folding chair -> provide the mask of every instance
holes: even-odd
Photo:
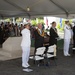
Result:
[[[43,55],[46,48],[44,47],[40,47],[36,49],[36,53],[32,56],[30,56],[30,59],[33,59],[35,62],[35,64],[37,60],[39,62],[39,61],[44,59],[44,56]],[[39,65],[39,64],[38,62],[38,67]]]
[[[49,46],[47,51],[45,55],[45,56],[47,60],[48,65],[50,65],[50,58],[53,58],[56,66],[55,58],[54,58],[56,55],[56,45],[51,45],[53,46]]]

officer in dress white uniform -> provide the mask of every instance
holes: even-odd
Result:
[[[65,21],[64,32],[64,56],[70,56],[69,52],[69,48],[71,37],[71,29],[69,21]]]
[[[25,28],[21,31],[22,37],[21,48],[22,46],[22,67],[27,68],[29,67],[28,60],[29,62],[30,49],[31,44],[30,33],[30,29],[29,31],[30,27],[29,24],[25,24]]]

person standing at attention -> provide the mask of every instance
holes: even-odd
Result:
[[[69,21],[65,21],[64,32],[64,56],[70,56],[69,52],[69,48],[71,37],[71,29]]]
[[[52,22],[52,27],[50,29],[50,35],[49,44],[50,46],[55,44],[56,46],[57,44],[57,38],[59,37],[57,33],[56,24],[56,22]]]
[[[22,37],[21,48],[22,46],[22,67],[24,67],[23,71],[26,71],[29,72],[33,70],[28,68],[30,65],[28,64],[30,52],[31,41],[30,36],[30,29],[29,31],[30,27],[29,23],[27,23],[26,25],[25,23],[25,28],[21,31]]]

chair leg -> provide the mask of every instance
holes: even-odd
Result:
[[[46,58],[44,58],[44,66],[46,66]]]
[[[40,67],[38,66],[40,66],[39,61],[35,61],[36,66]]]
[[[75,50],[73,50],[73,55],[75,52]]]
[[[46,58],[47,62],[46,61],[46,66],[50,67],[48,66],[50,66],[50,62],[48,58]]]
[[[56,58],[54,57],[51,58],[54,60],[55,66],[57,66],[56,61],[55,62]]]
[[[57,65],[55,60],[55,56],[54,58],[54,62],[57,67]]]
[[[38,60],[37,62],[37,66],[39,67],[40,66],[40,62]]]
[[[38,65],[38,61],[34,60],[33,63],[36,65]]]
[[[36,62],[37,61],[33,60],[33,63],[36,64]]]
[[[53,59],[49,58],[49,60],[47,57],[47,63],[49,67],[51,65],[50,60],[52,60],[54,61],[56,67],[57,65],[54,57],[51,58]]]

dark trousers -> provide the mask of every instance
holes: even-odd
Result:
[[[73,37],[73,47],[75,47],[75,34]]]

